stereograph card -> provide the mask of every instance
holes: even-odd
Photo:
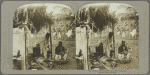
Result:
[[[4,74],[145,74],[149,72],[149,3],[146,1],[3,1],[1,4],[1,59],[1,72]]]

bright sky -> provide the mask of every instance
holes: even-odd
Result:
[[[127,12],[124,6],[124,8],[122,7],[121,9],[119,8],[121,4],[122,5],[129,7],[132,7],[133,8],[131,5],[119,3],[95,3],[93,4],[88,4],[83,6],[83,8],[87,8],[91,6],[97,6],[110,5],[109,10],[110,13],[114,13],[112,12],[116,11],[115,15],[116,13],[116,15],[120,13],[128,13],[128,10]]]
[[[44,6],[42,5],[47,6],[46,12],[49,13],[53,11],[53,15],[56,14],[63,14],[63,12],[61,12],[61,9],[64,8],[68,8],[68,10],[72,10],[69,6],[62,4],[48,3],[36,3],[32,4],[28,4],[21,6],[20,5],[20,9],[22,7],[27,7],[31,5],[34,6]],[[97,6],[110,5],[110,6],[109,10],[111,14],[112,12],[116,11],[115,15],[116,13],[116,15],[120,13],[129,13],[125,10],[126,9],[122,7],[121,9],[119,8],[121,4],[122,5],[131,7],[133,7],[127,4],[117,3],[96,3],[92,4],[89,4],[82,6],[88,8],[90,6]],[[58,6],[60,8],[54,8]]]
[[[33,6],[47,6],[46,12],[48,13],[53,12],[53,15],[58,14],[64,14],[64,13],[60,11],[64,8],[68,8],[68,10],[72,10],[69,6],[62,4],[48,3],[35,3],[33,4],[27,4],[19,7],[19,8],[26,7],[26,8],[32,5]],[[60,8],[55,8],[58,6]]]
[[[61,10],[64,8],[68,8],[68,10],[72,10],[70,7],[62,4],[47,4],[47,7],[46,12],[49,13],[53,11],[53,15],[56,14],[62,14]],[[61,8],[54,8],[58,6],[59,6]]]
[[[125,4],[112,3],[111,2],[109,10],[111,13],[115,11],[117,12],[115,13],[116,15],[120,13],[128,13],[130,12],[126,11],[126,7],[130,7],[134,8],[132,6]],[[120,5],[124,5],[125,7],[120,8],[119,9]]]

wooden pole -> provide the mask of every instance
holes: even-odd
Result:
[[[26,62],[25,60],[26,66],[26,70],[28,70],[28,57],[27,59],[28,55],[27,42],[27,33],[25,33],[25,54],[26,52],[25,56]]]
[[[88,61],[87,59],[88,63],[88,70],[91,70],[91,68],[90,64],[91,66],[90,61],[90,56],[89,58],[90,52],[90,42],[92,38],[92,35],[90,31],[87,39],[88,40],[87,43],[88,41],[87,47],[88,45]]]
[[[49,42],[50,47],[49,47],[51,51],[51,60],[52,58],[52,41],[51,30],[51,26],[49,22],[49,27],[50,35],[49,40],[50,44]]]
[[[87,63],[88,71],[90,67],[89,66],[89,43],[90,45],[89,41],[90,43],[89,34],[87,32],[87,61],[88,65]]]
[[[115,37],[114,28],[114,23],[112,23],[112,28],[113,26],[112,30],[113,34],[113,43],[114,55],[114,59],[115,57],[115,39],[114,35]]]
[[[89,36],[87,34],[87,61],[89,64],[88,58],[89,60],[88,55],[89,48],[88,44],[89,40]],[[87,65],[88,69],[90,68],[88,67]]]
[[[86,66],[85,70],[88,70],[90,68],[88,66],[90,65],[87,63],[89,63],[88,59],[90,58],[88,58],[89,54],[88,56],[89,46],[89,36],[87,32],[87,31],[86,29],[86,33],[87,43],[87,50],[86,63],[85,62]]]
[[[24,32],[25,32],[25,55],[23,60],[24,60],[24,65],[23,66],[25,66],[23,67],[24,68],[24,70],[27,70],[27,48],[26,48],[26,33],[24,29]],[[25,28],[24,28],[25,29]]]
[[[23,67],[24,65],[23,69],[26,70],[25,65],[26,67],[26,32],[25,35],[25,60],[23,59],[24,60]]]
[[[26,68],[25,66],[26,70],[28,70],[28,53],[27,42],[28,38],[27,40],[27,34],[26,30],[24,30],[25,32],[25,58],[26,62],[25,60],[26,65],[25,63]],[[24,12],[26,13],[26,18],[25,23],[28,24],[28,12]],[[25,28],[26,28],[26,27],[25,26]]]

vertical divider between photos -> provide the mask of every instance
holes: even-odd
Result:
[[[87,36],[86,27],[84,26],[83,28],[79,27],[76,28],[76,55],[78,55],[80,48],[83,52],[83,55],[84,59],[83,57],[84,63],[84,70],[88,70],[88,57],[87,59],[88,53],[87,55],[88,51],[88,48],[87,50],[88,46],[88,41]],[[78,35],[78,36],[77,37],[77,35]]]

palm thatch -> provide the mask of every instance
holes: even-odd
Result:
[[[65,5],[55,4],[48,4],[44,3],[46,4],[30,4],[22,6],[17,9],[14,14],[13,25],[14,28],[19,26],[23,24],[25,24],[28,28],[29,30],[30,28],[31,33],[38,33],[44,26],[53,25],[54,25],[55,21],[59,20],[60,19],[64,19],[72,21],[74,20],[74,16],[72,16],[73,12],[72,12],[71,8],[66,7]],[[58,8],[57,9],[57,10],[54,9]],[[51,10],[53,11],[48,11]],[[64,26],[66,26],[65,24]],[[59,15],[60,14],[62,15]]]

